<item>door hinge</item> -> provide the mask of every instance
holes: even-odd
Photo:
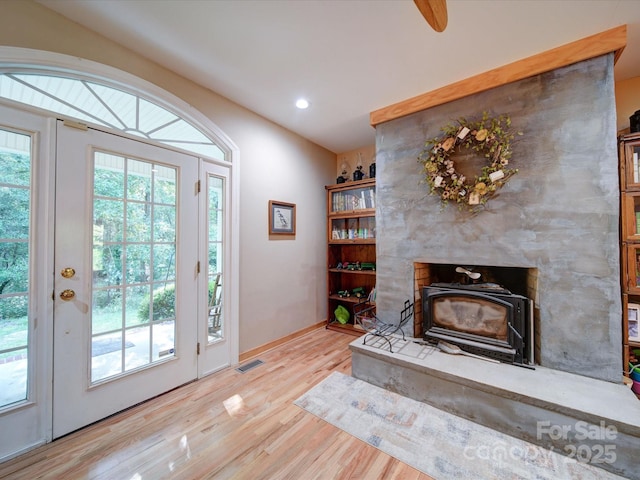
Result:
[[[197,261],[196,273],[199,274],[201,272],[201,268],[200,261]]]
[[[197,346],[197,355],[200,355],[200,344],[198,341]]]
[[[200,193],[201,191],[201,180],[198,180],[196,183],[196,193]]]
[[[84,123],[70,120],[64,120],[63,123],[64,126],[70,127],[86,131],[88,130],[88,125]]]

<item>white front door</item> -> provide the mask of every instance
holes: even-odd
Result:
[[[55,223],[54,307],[53,439],[197,378],[198,306],[198,159],[189,155],[92,129],[73,128],[59,121],[57,127]]]

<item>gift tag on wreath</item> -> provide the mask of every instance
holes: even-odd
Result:
[[[509,161],[512,154],[511,143],[516,134],[510,130],[511,124],[510,118],[504,115],[494,118],[489,117],[488,113],[484,112],[481,120],[469,122],[463,118],[441,129],[443,135],[427,141],[418,159],[423,165],[423,174],[432,194],[439,195],[442,203],[457,202],[461,208],[475,211],[489,200],[519,170],[509,168]],[[466,163],[463,157],[477,157],[468,163],[478,165],[477,158],[482,162],[471,172],[456,163]]]

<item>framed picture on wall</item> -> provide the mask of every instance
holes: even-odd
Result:
[[[269,235],[275,235],[279,234],[284,235],[295,235],[296,217],[295,204],[271,200],[269,202]]]

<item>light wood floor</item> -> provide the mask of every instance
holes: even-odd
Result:
[[[348,344],[356,338],[342,333],[321,329],[262,354],[258,358],[266,363],[242,374],[231,368],[158,397],[0,465],[0,478],[23,479],[103,479],[107,480],[208,479],[290,479],[301,480],[324,479],[367,479],[431,480],[427,476],[293,405],[293,401],[333,371],[351,374],[351,358]]]

